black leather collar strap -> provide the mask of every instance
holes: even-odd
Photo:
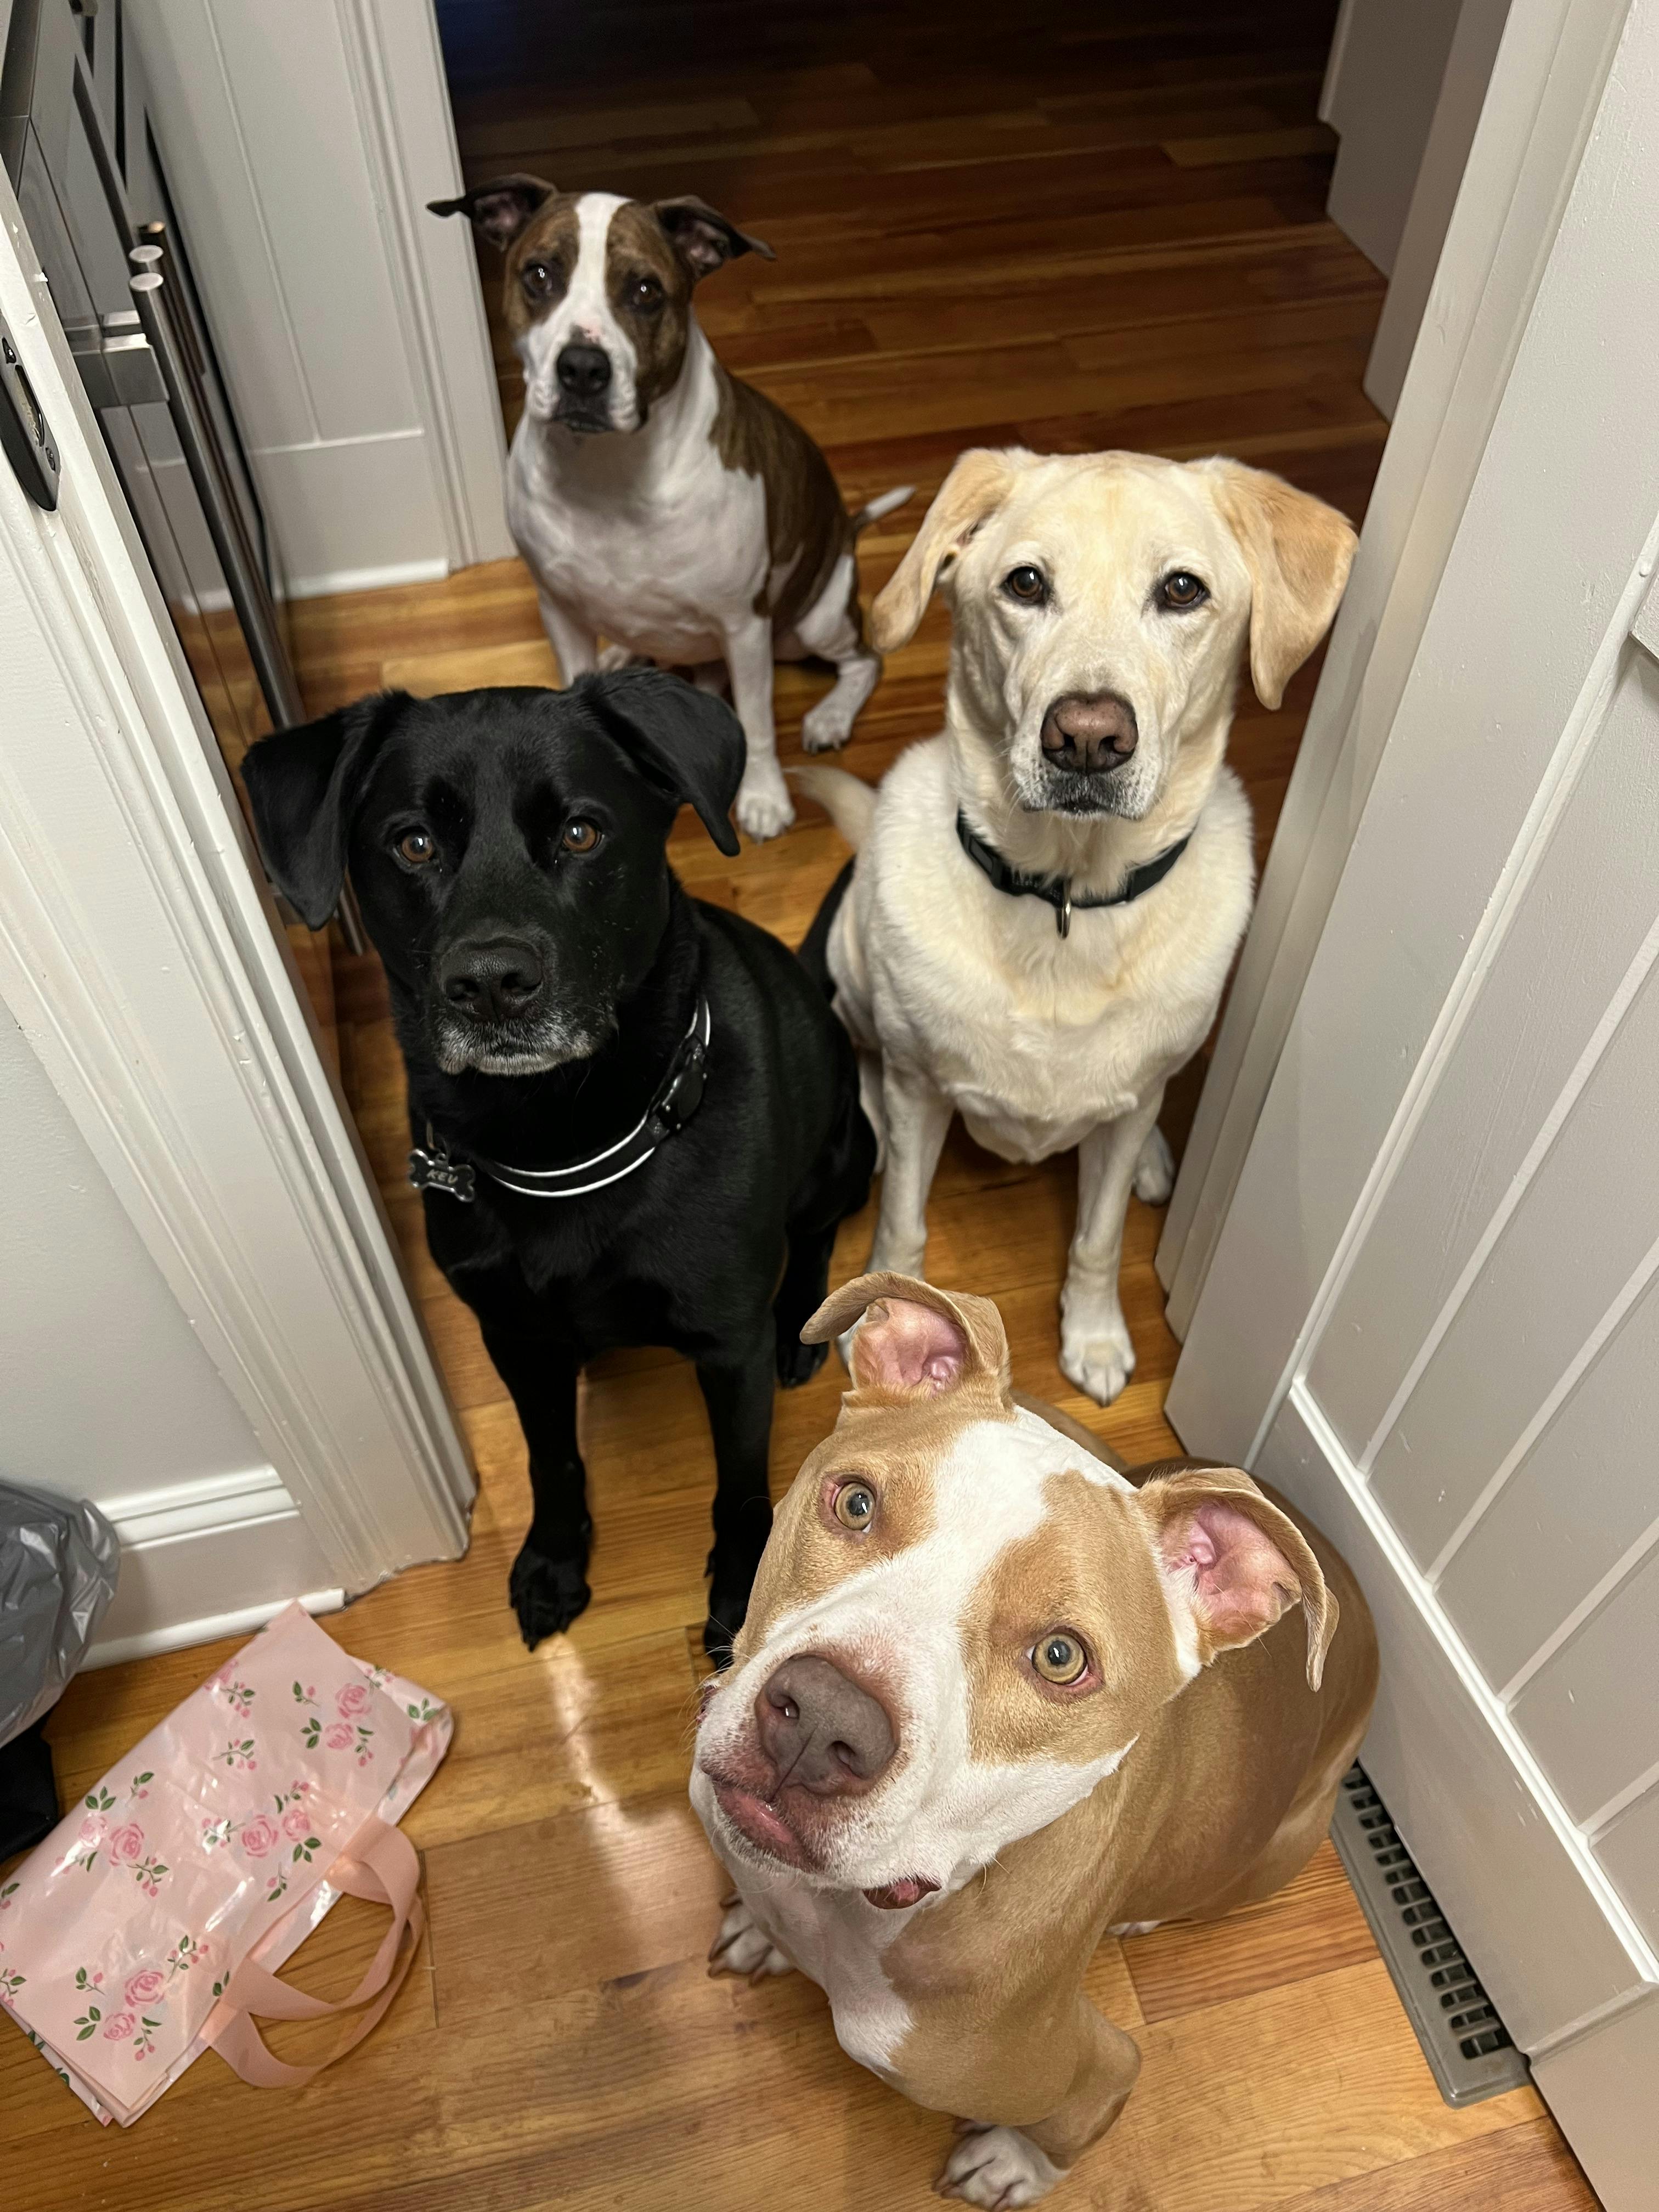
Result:
[[[631,1130],[607,1149],[583,1159],[546,1169],[526,1169],[478,1158],[467,1161],[453,1159],[446,1141],[426,1123],[426,1144],[410,1151],[408,1179],[416,1190],[442,1190],[465,1204],[477,1197],[475,1169],[518,1194],[541,1199],[572,1199],[601,1189],[634,1173],[695,1115],[703,1095],[713,1020],[706,995],[700,995],[692,1022],[642,1116]]]
[[[1132,871],[1121,890],[1109,896],[1071,893],[1069,879],[1029,874],[1014,869],[999,852],[973,830],[963,813],[958,811],[956,830],[963,849],[999,890],[1011,895],[1038,896],[1055,908],[1058,934],[1068,936],[1073,910],[1128,904],[1152,889],[1169,873],[1189,843],[1190,834],[1150,861]]]

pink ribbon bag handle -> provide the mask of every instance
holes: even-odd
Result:
[[[419,1863],[413,1847],[399,1828],[372,1817],[354,1836],[348,1850],[329,1869],[326,1879],[332,1888],[391,1907],[392,1921],[356,1989],[332,2003],[310,1996],[279,1978],[250,1955],[234,1971],[222,2001],[234,2009],[210,2041],[239,2076],[252,2086],[301,2087],[361,2042],[382,2017],[403,1984],[418,1948],[425,1917],[418,1893]],[[300,2066],[278,2060],[266,2047],[253,2019],[307,2019],[343,2014],[366,2006],[327,2058]]]

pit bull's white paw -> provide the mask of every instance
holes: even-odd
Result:
[[[734,803],[733,814],[738,827],[757,842],[780,834],[792,823],[796,815],[782,773],[775,758],[756,761],[752,757],[746,768]]]
[[[1014,2128],[966,2124],[935,2185],[937,2194],[998,2212],[1015,2212],[1015,2208],[1032,2205],[1047,2194],[1064,2174],[1030,2137]]]
[[[852,734],[855,715],[842,706],[834,703],[832,693],[816,703],[804,716],[800,733],[802,749],[810,754],[843,748]]]
[[[1131,1184],[1135,1196],[1147,1205],[1160,1206],[1168,1201],[1172,1191],[1176,1175],[1170,1148],[1156,1124],[1145,1139],[1136,1161]]]
[[[597,672],[615,672],[635,666],[649,666],[653,665],[647,656],[635,653],[632,649],[623,645],[613,643],[605,647],[598,655],[595,665]]]
[[[781,1975],[793,1971],[793,1963],[778,1949],[755,1921],[746,1904],[739,1898],[725,1911],[720,1928],[708,1954],[710,1975],[726,1973],[745,1975],[753,1982],[767,1975]]]
[[[1115,1298],[1109,1301],[1066,1295],[1062,1297],[1061,1341],[1059,1364],[1066,1376],[1098,1404],[1109,1404],[1121,1394],[1134,1368],[1135,1354],[1128,1330]]]

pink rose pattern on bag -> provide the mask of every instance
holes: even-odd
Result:
[[[165,2078],[189,2058],[236,1962],[325,1875],[327,1864],[373,1812],[394,1820],[400,1779],[418,1789],[442,1754],[452,1726],[447,1710],[380,1669],[361,1666],[294,1607],[219,1671],[141,1744],[126,1765],[97,1784],[0,1891],[0,2001],[100,2117],[133,2118],[158,2058]],[[296,1646],[307,1665],[287,1686]]]

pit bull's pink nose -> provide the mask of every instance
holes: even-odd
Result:
[[[883,1706],[826,1658],[805,1654],[783,1662],[769,1677],[757,1698],[757,1722],[763,1746],[778,1770],[780,1785],[796,1784],[819,1796],[858,1794],[869,1787],[890,1764],[896,1747],[893,1729]]]
[[[1087,695],[1065,695],[1051,702],[1041,729],[1041,744],[1054,767],[1076,773],[1094,774],[1116,768],[1133,755],[1138,744],[1138,722],[1133,705],[1117,695],[1102,692]]]

